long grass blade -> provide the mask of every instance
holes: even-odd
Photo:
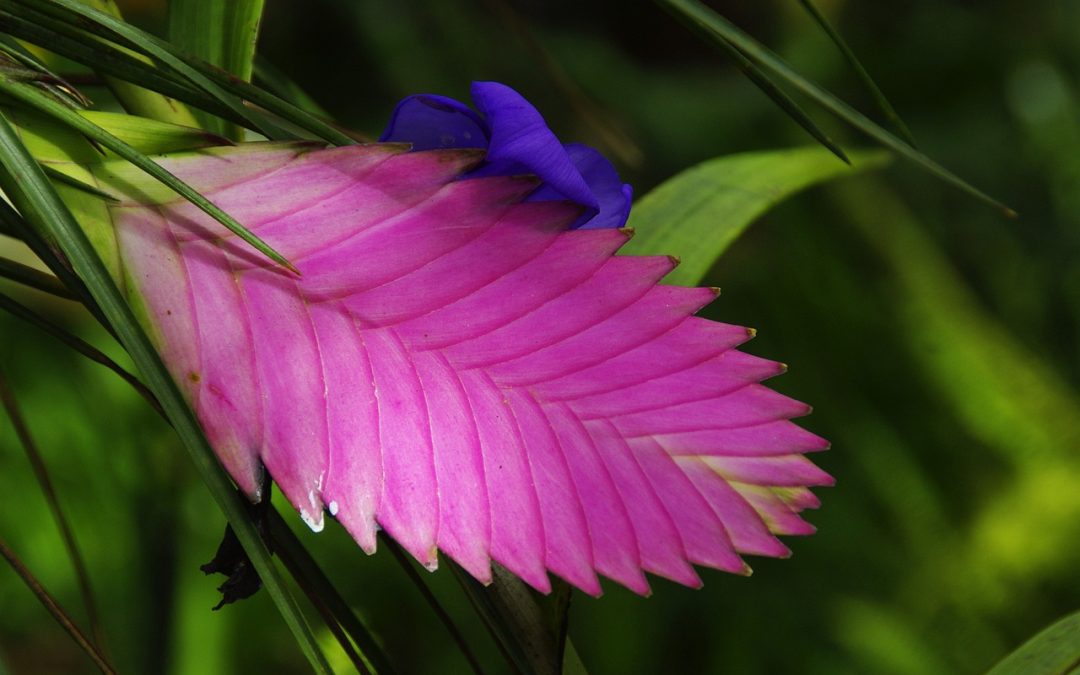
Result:
[[[107,675],[115,675],[116,671],[70,618],[61,606],[46,590],[25,565],[7,545],[4,540],[0,538],[0,555],[18,575],[46,609],[91,659],[101,672]]]
[[[70,267],[44,238],[24,221],[22,217],[5,201],[0,198],[0,229],[26,244],[37,257],[48,267],[64,286],[75,294],[91,313],[111,334],[116,335],[83,283],[72,271]]]
[[[812,0],[798,0],[812,18],[821,28],[835,45],[868,92],[881,112],[903,140],[913,147],[916,147],[916,141],[911,131],[901,118],[893,106],[846,41],[817,7]]]
[[[279,253],[187,184],[129,145],[76,112],[68,109],[52,100],[29,85],[0,81],[0,92],[6,93],[38,111],[74,129],[138,167],[208,214],[268,258],[297,274],[296,268]]]
[[[479,660],[473,652],[466,639],[454,621],[413,565],[407,553],[392,539],[381,534],[380,539],[410,580],[428,603],[430,607],[445,627],[474,672],[478,675],[483,675],[484,671]],[[458,572],[456,565],[451,562],[450,567]],[[468,573],[461,572],[464,576]]]
[[[160,411],[160,405],[155,397],[139,379],[93,346],[41,316],[4,294],[0,292],[0,309],[1,309],[52,336],[67,346],[90,360],[111,370],[134,388],[147,402]]]
[[[52,179],[81,191],[85,193],[107,201],[114,202],[120,201],[116,197],[94,186],[85,183],[42,162],[41,166],[44,173]]]
[[[366,668],[371,672],[383,675],[392,675],[395,671],[391,662],[368,628],[354,612],[281,516],[275,509],[271,509],[269,515],[269,527],[276,551],[297,582],[307,593],[310,588],[309,598],[323,602],[328,614],[327,625],[340,624],[357,648]]]
[[[741,51],[727,40],[719,39],[715,42],[725,51],[747,78],[775,103],[812,137],[846,164],[851,165],[851,161],[844,151],[822,130],[798,104],[779,87]]]
[[[130,25],[72,0],[0,0],[0,9],[33,20],[30,15],[40,13],[79,28],[86,39],[89,33],[111,40],[149,56],[173,71],[185,81],[206,94],[243,121],[243,125],[271,138],[281,136],[277,126],[266,124],[255,111],[239,102],[245,101],[301,128],[328,142],[338,145],[346,145],[356,142],[350,136],[298,107],[271,94],[230,73],[177,50],[171,45]]]
[[[947,169],[898,138],[824,89],[803,77],[775,53],[697,0],[654,0],[659,4],[690,23],[712,40],[721,39],[731,43],[757,64],[797,89],[849,124],[943,181],[992,206],[1008,217],[1016,217],[1016,212],[968,183]]]
[[[66,255],[78,275],[83,279],[162,406],[169,421],[176,430],[196,467],[229,522],[263,582],[265,587],[315,672],[321,675],[332,675],[331,670],[295,600],[291,595],[240,495],[236,492],[205,438],[193,414],[127,303],[84,234],[34,160],[22,145],[7,119],[0,114],[0,185],[19,210],[38,227],[48,233]]]
[[[272,136],[272,131],[264,126],[261,120],[238,100],[223,90],[216,84],[186,63],[168,43],[108,14],[73,0],[5,0],[0,6],[15,12],[21,7],[27,7],[52,17],[62,19],[76,17],[81,20],[81,26],[106,38],[138,50],[181,75],[199,89],[203,91],[246,121],[246,125],[268,137]]]
[[[56,297],[71,300],[78,300],[77,296],[69,290],[54,276],[41,271],[37,269],[7,258],[0,257],[0,276],[28,287],[47,293]]]
[[[0,31],[39,46],[91,68],[97,72],[156,92],[212,113],[217,116],[241,125],[246,121],[204,93],[191,87],[175,74],[144,62],[111,44],[77,29],[70,25],[39,13],[20,10],[33,16],[32,20],[0,10]]]
[[[0,370],[0,405],[5,409],[6,413],[31,465],[33,472],[58,528],[65,548],[75,573],[77,582],[97,648],[104,653],[107,643],[104,628],[92,588],[89,574],[72,528],[62,508],[46,464],[35,442],[15,396],[3,372]]]

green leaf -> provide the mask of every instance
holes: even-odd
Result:
[[[205,212],[264,255],[293,272],[298,272],[283,256],[187,184],[126,143],[77,113],[52,100],[29,85],[17,83],[7,83],[0,80],[0,90],[35,109],[72,128],[133,164]]]
[[[792,149],[739,154],[710,160],[682,172],[651,191],[635,204],[628,223],[635,231],[635,235],[622,250],[628,254],[672,254],[682,256],[680,265],[665,278],[667,283],[689,285],[698,284],[715,262],[757,217],[789,196],[816,183],[882,166],[889,156],[882,152],[859,152],[853,154],[854,164],[851,168],[840,163],[818,146]]]
[[[54,240],[86,285],[163,408],[169,421],[177,432],[200,474],[224,513],[276,605],[316,673],[328,675],[332,672],[296,602],[289,592],[242,498],[217,460],[194,416],[150,341],[139,325],[132,311],[79,226],[35,161],[26,150],[5,117],[0,116],[0,185],[22,214]]]
[[[186,52],[226,71],[243,80],[250,81],[253,73],[255,47],[264,4],[263,0],[171,0],[169,4],[168,37],[173,44]],[[204,128],[229,135],[236,140],[240,139],[239,129],[230,129],[219,119],[202,114]]]
[[[658,4],[672,11],[675,15],[685,19],[710,39],[727,41],[744,53],[749,59],[789,84],[852,126],[866,134],[881,144],[935,176],[999,210],[1006,216],[1015,217],[1016,212],[971,185],[953,173],[884,129],[824,89],[803,77],[782,59],[766,47],[721,16],[697,0],[655,0]]]
[[[165,76],[166,85],[194,89],[204,102],[209,99],[212,106],[224,109],[225,115],[270,138],[284,138],[277,125],[270,124],[260,112],[243,102],[252,104],[320,138],[337,145],[346,145],[356,142],[349,135],[298,107],[219,68],[177,50],[171,45],[111,16],[84,6],[73,0],[0,0],[0,26],[40,46],[59,51],[63,45],[53,46],[48,31],[35,30],[37,26],[50,25],[54,33],[64,26],[63,35],[83,48],[79,56],[65,54],[93,68],[98,68],[93,52],[104,47],[99,37],[117,42],[122,47],[133,49],[152,58],[165,67],[156,74]],[[123,66],[130,71],[143,67],[144,76],[153,76],[156,69],[128,59]],[[193,102],[201,108],[208,109],[205,105]],[[22,21],[12,21],[6,17],[13,17]],[[86,47],[92,48],[90,54],[86,54]]]
[[[850,47],[839,33],[811,0],[799,0],[802,5],[835,45],[861,82],[885,117],[899,134],[901,138],[911,146],[915,147],[916,143],[913,135],[882,91]]]
[[[1075,675],[1080,672],[1080,611],[1058,621],[1039,633],[989,671],[988,675]]]

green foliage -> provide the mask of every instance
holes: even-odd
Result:
[[[993,668],[988,675],[1074,675],[1080,668],[1080,612],[1062,619],[1039,633]]]
[[[686,170],[661,184],[635,203],[628,226],[635,229],[635,236],[622,250],[628,254],[651,255],[669,253],[681,255],[681,263],[666,279],[668,283],[686,285],[698,284],[712,266],[746,229],[767,210],[797,192],[814,184],[882,165],[888,157],[882,153],[856,153],[854,167],[845,166],[819,147],[739,154],[713,159]]]

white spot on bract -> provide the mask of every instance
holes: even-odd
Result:
[[[313,517],[303,510],[301,510],[301,518],[309,527],[312,531],[317,533],[321,532],[324,528],[325,523],[321,511],[318,513],[317,517]]]
[[[328,506],[328,509],[331,516],[336,516],[340,507],[336,501],[331,501]]]
[[[437,571],[438,567],[438,558],[432,558],[432,560],[426,563],[422,563],[423,567],[429,572],[433,572]]]

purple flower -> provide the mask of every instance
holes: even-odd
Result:
[[[632,186],[623,183],[613,165],[595,149],[581,144],[562,144],[548,127],[536,108],[509,86],[493,82],[475,82],[470,90],[479,112],[454,99],[437,95],[423,94],[407,97],[398,104],[380,141],[412,143],[414,150],[449,148],[482,148],[487,150],[486,163],[470,173],[469,177],[535,174],[544,182],[526,201],[546,201],[569,200],[585,207],[585,212],[570,229],[622,228],[629,215],[632,196]]]

